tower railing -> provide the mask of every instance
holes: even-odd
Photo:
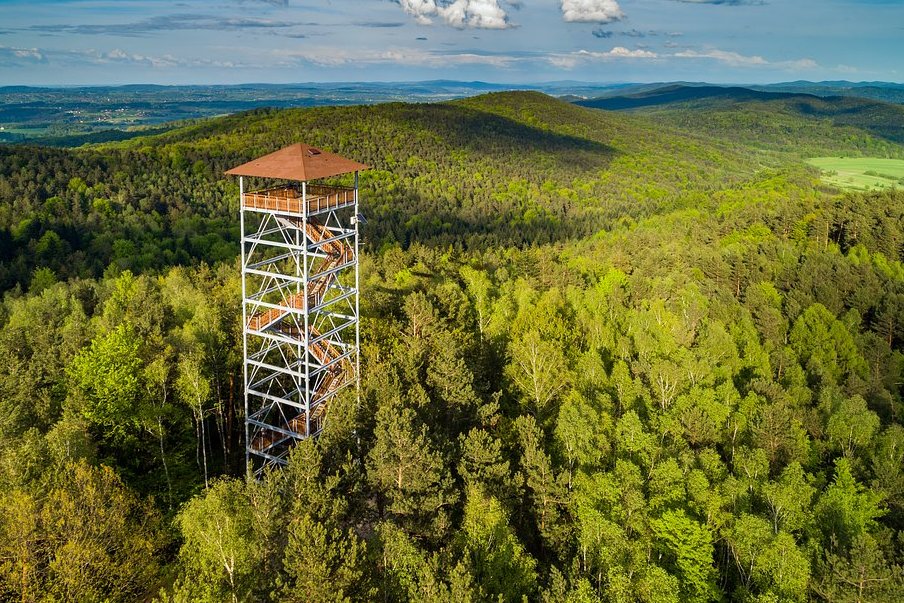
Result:
[[[321,185],[307,185],[304,194],[297,185],[285,185],[242,194],[242,204],[245,209],[282,212],[299,215],[305,213],[304,206],[307,205],[307,215],[314,215],[327,211],[331,211],[355,204],[355,189],[348,187]]]

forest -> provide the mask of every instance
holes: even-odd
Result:
[[[789,113],[754,121],[736,108],[748,129],[736,137],[714,125],[697,130],[651,116],[586,109],[536,93],[498,93],[445,103],[260,110],[207,120],[155,135],[74,149],[0,145],[0,601],[522,601],[590,603],[902,601],[904,590],[904,190],[846,193],[826,185],[803,160],[808,153],[904,156],[904,147],[851,125],[796,123],[789,146],[756,144],[795,119]],[[331,404],[323,434],[297,444],[287,467],[253,480],[244,468],[238,188],[222,171],[300,139],[373,166],[361,176],[366,246],[361,258],[363,391],[343,394]]]

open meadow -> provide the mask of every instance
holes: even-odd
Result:
[[[808,163],[822,170],[824,181],[839,188],[849,190],[869,190],[882,189],[897,186],[904,186],[904,160],[869,157],[819,157],[810,159]]]

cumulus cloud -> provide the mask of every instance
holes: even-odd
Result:
[[[507,14],[500,4],[500,0],[396,0],[405,12],[413,16],[419,24],[431,24],[434,18],[439,18],[447,24],[457,28],[504,29],[511,27]]]
[[[655,52],[641,49],[630,50],[624,47],[616,46],[607,52],[599,53],[594,53],[585,51],[581,51],[591,56],[603,58],[657,58],[658,55]]]
[[[115,48],[106,52],[93,49],[78,51],[64,51],[57,53],[59,58],[67,61],[78,60],[101,65],[114,63],[150,67],[159,69],[166,68],[226,68],[247,67],[251,65],[227,60],[188,57],[184,56],[176,56],[172,54],[150,55],[129,52],[119,48]]]
[[[17,64],[41,62],[46,62],[45,54],[39,48],[20,48],[0,45],[0,60],[6,59],[11,64]]]
[[[617,0],[561,0],[561,8],[564,20],[568,22],[609,23],[622,20],[625,16]]]

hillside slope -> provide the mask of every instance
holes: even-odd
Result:
[[[771,92],[734,87],[698,86],[666,86],[653,90],[647,90],[634,94],[581,101],[580,105],[601,109],[634,111],[651,117],[660,123],[719,139],[734,139],[749,145],[807,155],[856,150],[862,153],[883,156],[903,156],[901,145],[904,141],[904,106],[873,100],[845,96],[821,97],[809,94]]]

